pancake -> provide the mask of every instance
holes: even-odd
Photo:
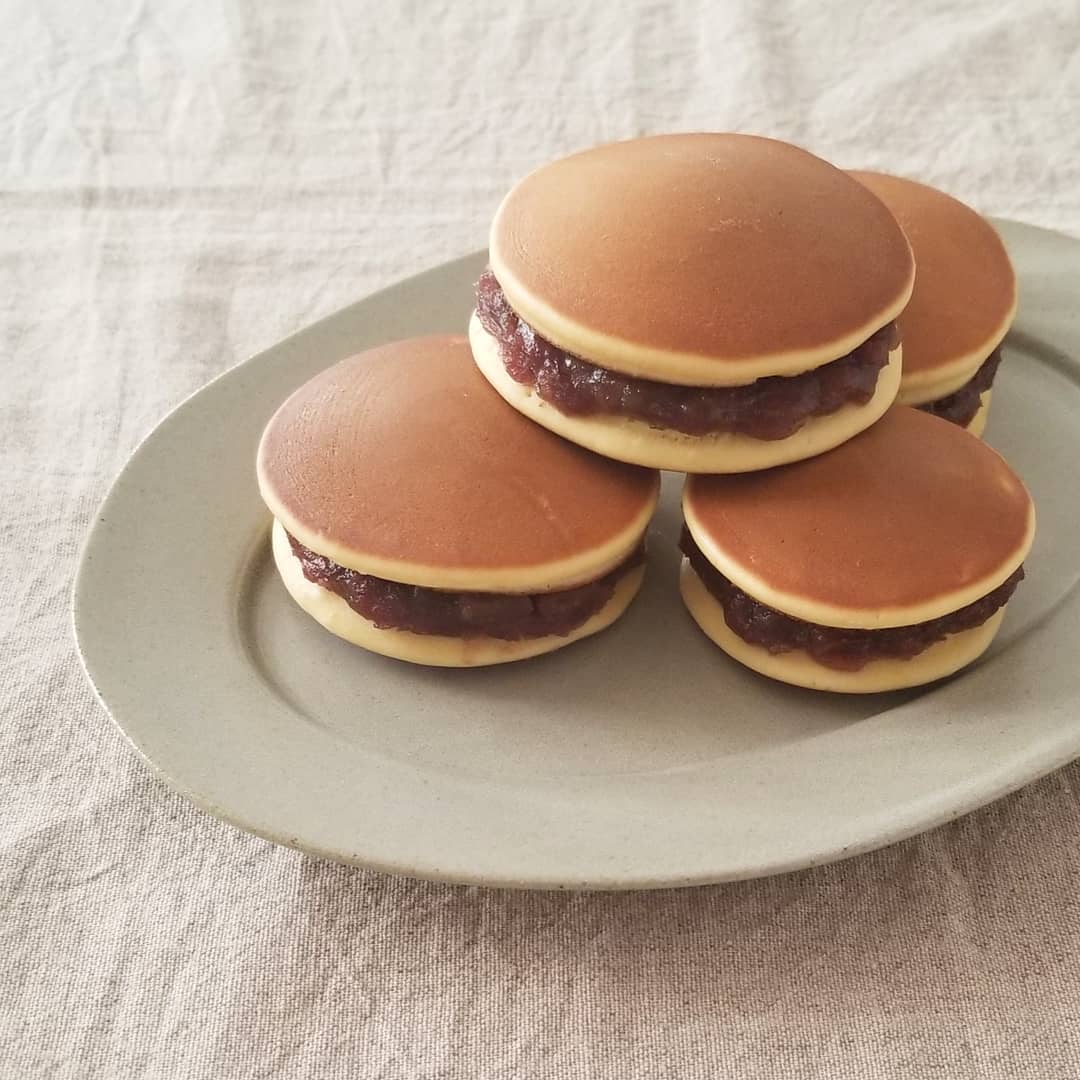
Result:
[[[266,428],[257,454],[259,488],[270,510],[294,538],[344,567],[390,580],[436,588],[483,591],[530,592],[567,587],[600,576],[619,563],[639,542],[655,507],[659,481],[655,473],[603,459],[524,421],[504,404],[476,368],[464,337],[426,337],[382,346],[336,364],[306,383],[281,406]]]
[[[881,659],[871,661],[858,670],[849,671],[833,669],[820,664],[801,651],[773,653],[764,648],[747,643],[728,627],[722,609],[690,566],[684,562],[680,578],[680,590],[687,608],[703,632],[728,655],[750,669],[775,680],[806,688],[844,693],[874,693],[923,685],[953,674],[974,661],[988,648],[1000,627],[1004,614],[1003,607],[979,627],[952,635],[911,659]]]
[[[353,610],[342,597],[307,579],[293,554],[284,528],[275,520],[272,536],[274,560],[285,587],[295,602],[327,630],[353,644],[391,658],[429,666],[454,667],[485,666],[526,659],[556,650],[607,628],[625,611],[639,590],[644,578],[644,566],[636,567],[620,581],[609,601],[583,623],[563,635],[547,635],[517,640],[506,640],[487,636],[461,637],[421,634],[389,628],[380,628]]]
[[[987,390],[981,397],[981,403],[977,411],[971,421],[966,425],[966,429],[972,434],[978,437],[982,437],[984,433],[988,418],[988,414],[992,397],[992,390]]]
[[[835,447],[875,422],[894,401],[901,376],[900,348],[890,351],[888,364],[879,377],[870,400],[866,405],[847,405],[833,413],[808,420],[793,435],[772,442],[740,434],[724,433],[696,436],[618,416],[570,416],[546,402],[530,387],[517,382],[508,374],[499,353],[498,343],[486,332],[475,315],[470,322],[469,335],[476,364],[503,398],[520,412],[567,439],[610,458],[649,467],[694,473],[734,473],[763,469],[813,456]]]
[[[901,312],[912,289],[913,267],[907,241],[882,203],[836,168],[807,152],[776,140],[747,135],[700,133],[654,136],[600,146],[549,164],[530,174],[508,194],[496,214],[490,236],[491,268],[515,310],[539,333],[563,349],[615,370],[668,382],[716,386],[745,384],[763,375],[796,374],[844,355]]]
[[[682,587],[688,606],[707,634],[738,659],[772,677],[828,689],[885,689],[922,683],[962,667],[987,646],[994,633],[982,629],[1002,611],[1023,575],[1022,564],[1032,544],[1035,520],[1031,499],[1020,480],[997,454],[960,427],[917,409],[894,405],[877,424],[829,453],[767,472],[737,476],[693,476],[687,480],[683,502],[688,535],[683,546],[689,558]]]
[[[1001,349],[995,349],[969,380],[958,390],[947,396],[922,404],[919,408],[979,434],[984,428],[993,384],[1001,358]]]
[[[650,137],[598,147],[545,166],[525,178],[506,196],[494,219],[490,239],[490,272],[478,285],[477,320],[470,333],[479,364],[509,402],[560,435],[616,458],[656,467],[737,470],[763,468],[827,448],[873,423],[896,393],[887,370],[900,356],[891,325],[910,297],[914,272],[910,246],[892,215],[866,188],[822,160],[780,141],[735,134],[692,134]],[[590,386],[601,415],[581,415],[566,398]],[[690,389],[682,408],[671,388]],[[523,375],[529,363],[544,372]],[[509,386],[503,372],[516,367]]]
[[[852,172],[852,176],[867,187],[890,209],[910,239],[918,269],[915,287],[909,303],[899,319],[904,346],[904,370],[898,400],[904,404],[925,405],[954,394],[968,382],[1002,342],[1015,316],[1017,297],[1015,274],[1004,245],[994,228],[974,210],[944,192],[911,180],[874,172]],[[955,421],[970,427],[973,418],[964,415]]]
[[[267,425],[257,455],[260,492],[275,519],[275,560],[288,589],[301,606],[334,632],[381,653],[426,663],[469,665],[500,662],[548,651],[607,626],[628,604],[641,581],[640,548],[659,493],[657,473],[600,457],[559,438],[509,409],[475,367],[465,338],[443,336],[393,343],[344,360],[309,380],[284,403]]]

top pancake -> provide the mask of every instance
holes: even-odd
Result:
[[[547,432],[507,406],[478,371],[465,338],[443,336],[408,340],[379,347],[336,364],[307,382],[283,404],[266,427],[257,456],[259,487],[271,511],[300,542],[346,567],[392,580],[438,588],[532,592],[565,587],[598,577],[619,563],[638,542],[656,503],[658,474],[600,457]]]
[[[899,400],[915,405],[948,395],[969,379],[1006,334],[1016,312],[1016,278],[1007,253],[995,229],[973,209],[941,191],[910,180],[873,172],[851,173],[886,204],[905,230],[914,252],[917,269],[916,281],[911,300],[899,319],[903,343],[903,377]]]
[[[761,473],[690,477],[684,493],[684,510],[691,533],[710,562],[744,591],[770,606],[801,619],[830,626],[871,628],[910,625],[945,615],[989,593],[1014,572],[1029,551],[1034,529],[1034,510],[1026,489],[1004,460],[979,439],[950,422],[906,406],[893,406],[876,425],[821,456]]]
[[[819,158],[781,141],[739,134],[686,134],[649,137],[597,147],[539,168],[511,190],[497,212],[490,235],[490,264],[513,309],[542,335],[564,349],[610,369],[645,378],[689,385],[741,385],[767,375],[800,373],[847,354],[902,311],[911,291],[914,269],[909,245],[888,209],[861,184]]]

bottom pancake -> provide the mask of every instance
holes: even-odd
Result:
[[[524,659],[555,650],[607,628],[626,610],[641,586],[645,571],[644,565],[633,567],[619,580],[610,599],[583,623],[565,635],[549,635],[512,641],[489,637],[451,637],[391,629],[381,629],[355,611],[342,597],[305,577],[300,561],[295,556],[284,528],[275,520],[272,532],[272,545],[275,564],[287,590],[298,605],[331,633],[365,649],[400,660],[432,666],[457,667],[485,666]]]
[[[902,384],[898,399],[902,403],[911,404],[969,430],[992,387],[1002,359],[1001,349],[997,347],[967,380],[950,393],[927,398],[917,392],[913,397],[912,392]]]
[[[967,430],[974,435],[978,437],[982,437],[987,423],[989,410],[992,396],[992,390],[987,390],[981,397],[981,402],[979,407],[975,414],[966,426]]]
[[[668,429],[654,428],[639,420],[609,416],[569,416],[544,400],[531,388],[514,380],[505,369],[497,340],[485,330],[475,313],[470,321],[469,336],[475,361],[489,382],[510,405],[539,424],[577,444],[614,459],[655,468],[704,473],[732,473],[754,471],[815,456],[848,440],[877,421],[895,399],[901,375],[901,348],[891,351],[888,364],[881,370],[873,396],[865,405],[847,405],[830,414],[809,419],[797,432],[781,440],[762,440],[739,434],[723,433],[695,436]]]
[[[953,674],[972,662],[987,649],[1000,627],[1005,608],[1001,608],[981,625],[949,636],[910,659],[880,659],[871,661],[858,670],[839,670],[820,664],[801,650],[773,654],[763,647],[746,642],[728,627],[721,604],[716,600],[688,561],[683,562],[680,579],[680,590],[689,612],[706,635],[728,655],[756,672],[782,682],[812,689],[846,693],[872,693],[923,685]]]

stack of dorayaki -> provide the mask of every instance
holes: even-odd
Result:
[[[273,515],[273,551],[284,585],[300,606],[330,631],[375,653],[423,664],[465,666],[499,663],[552,651],[610,626],[629,606],[643,581],[645,537],[660,488],[659,468],[684,473],[681,595],[696,624],[729,656],[768,677],[816,689],[865,693],[926,683],[956,672],[982,654],[996,634],[1034,536],[1034,506],[1019,477],[981,439],[1002,344],[1016,308],[1015,274],[996,231],[972,209],[931,187],[879,173],[845,172],[785,142],[736,133],[647,137],[598,147],[539,168],[512,189],[496,212],[468,335],[401,340],[342,361],[300,387],[270,419],[258,452],[258,484]]]

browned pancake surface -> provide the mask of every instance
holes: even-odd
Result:
[[[899,321],[903,343],[903,359],[905,374],[930,370],[977,352],[976,365],[997,345],[1010,320],[1016,302],[1016,277],[1003,244],[995,229],[974,210],[941,191],[908,179],[872,172],[851,173],[879,197],[897,218],[912,244],[917,270],[913,294]]]
[[[566,560],[614,541],[646,511],[655,496],[656,473],[596,456],[540,428],[506,405],[477,370],[464,337],[428,337],[382,346],[336,364],[301,387],[278,411],[265,432],[257,460],[261,487],[285,525],[305,530],[305,542],[319,550],[314,537],[330,541],[322,549],[353,552],[361,564],[367,558],[431,567],[486,570],[536,566]]]
[[[805,151],[779,141],[737,134],[687,134],[651,137],[606,145],[554,162],[528,176],[506,197],[493,226],[491,241],[493,268],[510,272],[520,288],[574,324],[648,348],[713,357],[722,362],[820,348],[860,330],[868,336],[890,318],[886,314],[909,289],[912,267],[908,244],[887,209],[850,176]]]

